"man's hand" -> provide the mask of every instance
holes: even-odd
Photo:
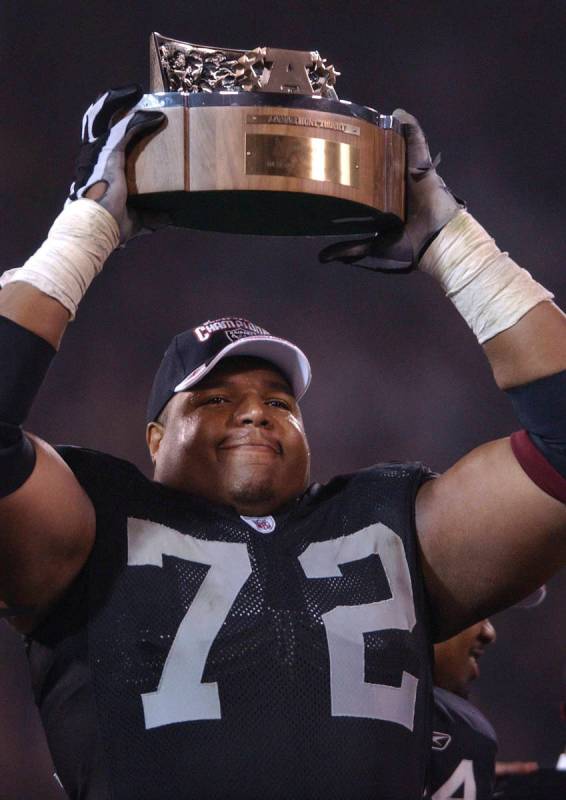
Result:
[[[127,188],[124,169],[127,149],[132,143],[156,130],[165,119],[161,112],[140,110],[130,111],[142,97],[142,89],[136,84],[106,91],[90,106],[83,117],[82,130],[82,145],[76,167],[76,178],[70,188],[68,203],[82,197],[94,200],[106,209],[117,221],[120,231],[120,240],[122,244],[145,229],[152,230],[169,223],[162,214],[140,214],[126,206]]]
[[[336,243],[321,251],[319,258],[322,263],[337,260],[347,264],[356,263],[366,258],[370,260],[360,266],[380,272],[407,272],[417,267],[420,257],[437,234],[456,214],[465,205],[455,198],[436,171],[436,163],[431,160],[428,144],[416,118],[400,109],[392,113],[402,123],[407,149],[407,219],[405,225],[396,230],[383,234],[377,234],[368,239]]]

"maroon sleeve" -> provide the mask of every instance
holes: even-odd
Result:
[[[525,472],[534,483],[545,492],[561,502],[566,503],[566,480],[549,462],[533,443],[526,430],[516,431],[511,436],[511,445],[514,455]]]

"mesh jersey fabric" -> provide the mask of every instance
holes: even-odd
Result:
[[[447,800],[454,797],[469,797],[475,800],[492,800],[495,782],[495,762],[498,744],[494,729],[485,717],[473,704],[451,692],[434,686],[433,733],[433,742],[429,781],[429,796],[434,800]]]
[[[81,448],[58,448],[93,501],[98,521],[95,544],[86,566],[58,608],[27,640],[32,682],[57,772],[72,800],[240,800],[410,800],[422,797],[430,746],[431,650],[427,604],[419,566],[414,522],[414,499],[419,486],[432,474],[420,464],[382,464],[313,488],[282,514],[274,514],[276,529],[269,535],[255,530],[230,509],[152,482],[127,462]]]

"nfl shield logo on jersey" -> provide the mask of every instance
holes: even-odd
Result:
[[[271,533],[275,530],[276,524],[275,520],[272,516],[252,517],[242,516],[241,519],[258,532],[267,534]]]

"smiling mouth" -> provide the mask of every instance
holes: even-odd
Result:
[[[245,450],[258,451],[267,450],[279,455],[283,452],[280,444],[265,442],[258,442],[242,441],[240,442],[234,442],[223,445],[221,445],[219,449],[226,450],[247,449]]]

